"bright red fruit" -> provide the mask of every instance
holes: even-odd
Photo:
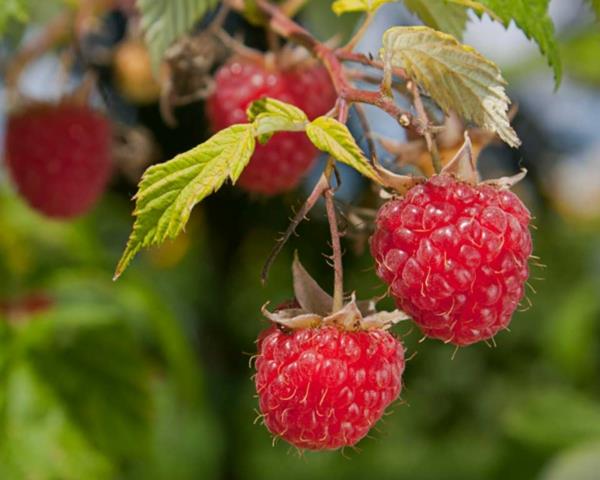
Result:
[[[86,213],[103,193],[112,169],[110,152],[111,146],[110,124],[105,117],[86,107],[67,103],[56,104],[40,104],[29,107],[19,113],[9,117],[6,138],[6,160],[8,168],[19,192],[33,208],[50,217],[70,218]]]
[[[516,195],[509,191],[485,184],[474,185],[459,181],[448,175],[438,175],[408,191],[405,197],[390,201],[381,208],[377,216],[375,232],[371,239],[371,252],[377,263],[377,273],[390,287],[390,293],[396,299],[398,306],[411,316],[427,336],[462,346],[493,337],[500,330],[506,328],[524,293],[524,284],[528,277],[528,259],[532,251],[532,242],[529,230],[530,213]]]
[[[303,110],[310,119],[324,114],[332,108],[336,99],[336,94],[325,69],[320,66],[299,64],[293,68],[281,70],[244,59],[234,59],[219,69],[215,77],[215,93],[207,99],[207,113],[213,130],[217,131],[236,123],[247,123],[246,109],[251,102],[263,97],[271,97],[297,106]],[[266,145],[257,145],[254,155],[238,181],[238,185],[250,192],[272,195],[288,191],[297,186],[302,177],[312,165],[318,152],[303,132],[285,132],[274,135]]]
[[[353,331],[341,330],[333,326],[294,330],[288,333],[274,326],[260,334],[259,352],[256,362],[257,371],[255,381],[265,425],[275,436],[280,437],[299,448],[315,450],[335,449],[353,445],[363,438],[382,416],[385,410],[398,396],[401,390],[401,378],[405,364],[403,346],[389,332],[380,329]]]

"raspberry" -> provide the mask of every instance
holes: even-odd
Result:
[[[6,142],[6,158],[7,166],[20,193],[33,208],[50,217],[70,218],[86,213],[103,193],[111,172],[111,135],[109,122],[101,115],[84,106],[63,103],[58,105],[38,104],[27,108],[21,112],[8,118]]]
[[[532,242],[528,226],[531,214],[515,194],[483,183],[475,185],[459,181],[449,175],[437,175],[425,183],[411,188],[404,198],[392,200],[383,205],[377,215],[375,232],[371,239],[371,251],[377,265],[377,275],[390,286],[390,292],[400,308],[413,318],[427,336],[462,346],[493,337],[500,330],[506,328],[524,293],[524,283],[528,277],[528,259],[532,251]]]
[[[214,94],[207,99],[207,114],[213,129],[217,131],[236,123],[246,123],[246,109],[251,102],[263,97],[271,97],[297,106],[305,111],[310,120],[326,113],[334,104],[336,95],[326,70],[320,66],[298,67],[286,70],[270,69],[264,65],[242,59],[236,59],[221,67],[217,72],[215,78],[216,86]],[[303,176],[312,165],[317,155],[317,150],[302,132],[286,132],[277,134],[265,145],[257,145],[254,155],[238,181],[238,185],[248,191],[268,195],[272,195],[288,191],[296,187]]]
[[[385,410],[398,396],[401,390],[401,378],[404,368],[404,350],[400,342],[383,329],[351,331],[341,330],[334,326],[322,326],[318,328],[303,328],[287,332],[273,326],[259,335],[259,352],[256,362],[257,373],[255,379],[260,408],[269,431],[299,448],[315,450],[335,449],[353,445],[363,438],[382,416]]]

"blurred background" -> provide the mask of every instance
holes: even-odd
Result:
[[[156,99],[139,102],[119,82],[113,59],[120,46],[128,42],[127,7],[104,12],[98,25],[83,40],[66,75],[61,51],[46,54],[27,67],[18,85],[23,93],[38,99],[54,99],[80,81],[85,66],[95,69],[101,81],[93,102],[111,118],[122,139],[110,188],[90,213],[72,222],[50,221],[29,208],[16,192],[5,170],[0,170],[0,478],[4,480],[131,479],[358,479],[374,476],[380,479],[507,479],[577,480],[600,479],[600,56],[600,29],[586,3],[575,0],[553,0],[550,5],[561,47],[566,76],[556,92],[552,74],[535,47],[516,29],[473,18],[463,39],[500,64],[510,85],[509,96],[520,105],[514,124],[524,146],[516,151],[499,144],[488,147],[479,158],[484,177],[513,174],[521,165],[529,170],[528,178],[515,189],[535,215],[534,246],[541,266],[532,265],[531,288],[509,331],[496,336],[496,348],[480,344],[458,350],[431,339],[420,344],[420,332],[404,323],[394,329],[404,340],[409,358],[401,400],[356,451],[299,454],[284,443],[273,444],[268,431],[255,421],[257,405],[249,365],[258,332],[266,326],[259,309],[269,299],[274,305],[291,297],[290,260],[295,249],[323,286],[330,286],[333,276],[322,255],[330,250],[323,210],[316,209],[277,259],[266,286],[260,285],[260,270],[277,236],[314,182],[314,174],[299,191],[271,199],[254,198],[228,186],[195,208],[185,235],[161,247],[142,252],[118,283],[110,280],[131,229],[134,187],[144,167],[190,148],[209,136],[201,100],[173,109],[176,127],[165,124]],[[364,298],[384,292],[360,233],[345,238],[346,289]],[[21,44],[37,34],[58,7],[52,2],[41,2],[27,25],[10,25],[0,41],[0,66],[3,70]],[[327,2],[312,1],[299,18],[322,39],[352,33],[357,17],[334,17]],[[376,54],[382,32],[391,25],[418,23],[400,4],[384,6],[359,49]],[[373,206],[369,186],[345,171],[340,208],[347,202]],[[368,111],[376,133],[402,141],[401,129],[376,112]],[[263,41],[260,31],[231,15],[226,28],[245,32],[249,43],[259,47]],[[6,121],[6,95],[0,113],[0,138]],[[355,136],[364,142],[364,134],[354,125]]]

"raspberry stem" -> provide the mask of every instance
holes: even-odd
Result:
[[[332,312],[340,311],[343,306],[343,272],[342,255],[340,237],[334,203],[333,204],[334,192],[330,184],[328,189],[325,190],[323,194],[325,198],[327,215],[331,237],[331,244],[333,252],[332,256],[334,272],[334,284],[333,303]],[[330,159],[328,163],[324,174],[326,178],[330,178],[334,167],[334,160]]]
[[[365,103],[374,105],[383,110],[395,119],[405,128],[411,128],[423,135],[421,122],[413,117],[411,113],[395,104],[392,98],[385,95],[380,91],[375,92],[359,89],[352,86],[342,65],[341,61],[351,61],[361,63],[378,69],[383,70],[383,63],[361,54],[353,53],[347,47],[335,50],[320,42],[309,32],[284,14],[278,7],[265,0],[256,0],[256,4],[260,11],[268,17],[269,21],[268,26],[278,34],[290,40],[303,46],[319,59],[327,70],[340,99],[350,104],[355,103]],[[407,80],[406,72],[402,69],[393,68],[391,73]]]
[[[323,174],[322,174],[309,196],[303,205],[294,216],[291,220],[290,224],[286,230],[278,240],[266,260],[261,273],[261,280],[263,284],[266,283],[270,269],[274,261],[298,226],[306,217],[318,200],[329,187],[328,178]]]
[[[333,201],[333,193],[331,189],[329,189],[324,192],[326,203],[327,214],[330,228],[333,253],[334,271],[333,313],[339,310],[343,307],[343,273],[342,256],[339,229],[338,229],[335,208]]]
[[[431,156],[433,169],[438,174],[442,171],[442,166],[436,141],[431,131],[429,118],[424,106],[417,83],[411,80],[409,83],[409,87],[412,93],[415,107],[418,117],[422,124],[422,131],[429,151]]]

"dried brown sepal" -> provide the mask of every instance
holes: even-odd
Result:
[[[403,195],[416,185],[423,183],[426,179],[422,177],[418,177],[409,175],[402,175],[394,173],[375,163],[375,168],[382,181],[381,184],[385,187],[394,190],[395,193],[399,195]]]
[[[267,303],[262,308],[263,315],[272,322],[289,329],[316,328],[327,325],[334,326],[342,330],[350,331],[380,329],[387,329],[400,321],[408,319],[406,314],[398,310],[378,312],[374,309],[378,299],[357,302],[354,293],[339,311],[332,312],[332,297],[328,295],[308,273],[304,268],[296,255],[293,263],[294,289],[300,307],[284,308],[271,312],[267,308]],[[318,311],[310,311],[311,306]]]
[[[527,169],[522,168],[520,172],[511,176],[499,177],[501,178],[487,180],[481,183],[489,184],[499,189],[506,190],[511,188],[526,177],[527,173]]]
[[[399,166],[412,166],[420,170],[423,175],[430,177],[435,174],[432,163],[431,155],[423,138],[416,138],[407,142],[399,142],[385,138],[377,138],[383,148],[396,157],[394,162]],[[464,141],[463,134],[465,130],[464,122],[454,113],[450,112],[446,117],[443,126],[435,136],[441,165],[445,166],[454,158]],[[471,139],[473,157],[477,159],[481,151],[491,143],[499,140],[496,134],[487,130],[478,128],[469,128],[468,132]],[[511,119],[517,109],[513,107],[508,113]]]
[[[472,143],[468,132],[466,130],[464,134],[465,140],[462,146],[453,159],[442,169],[441,174],[447,174],[452,175],[460,180],[473,184],[477,184],[481,183],[493,186],[499,189],[509,189],[526,177],[527,170],[523,168],[520,172],[515,175],[481,181],[477,168],[477,159],[473,154]]]
[[[462,146],[451,161],[442,169],[440,173],[454,176],[461,180],[469,183],[476,184],[480,182],[480,177],[477,169],[476,160],[473,155],[472,145],[471,140],[467,131],[464,132],[464,142]]]
[[[331,312],[333,304],[333,298],[322,289],[306,270],[300,261],[297,252],[295,252],[292,268],[294,292],[296,299],[304,311],[311,312],[322,316],[326,316]]]

